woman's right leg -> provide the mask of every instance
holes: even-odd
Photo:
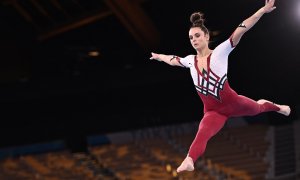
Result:
[[[228,118],[225,116],[216,112],[210,111],[205,113],[199,125],[198,131],[191,145],[187,156],[185,159],[177,169],[177,172],[186,171],[193,171],[194,169],[194,163],[204,152],[205,151],[208,140],[221,130],[225,123]]]

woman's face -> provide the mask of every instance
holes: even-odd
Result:
[[[204,33],[204,31],[203,31],[198,27],[194,27],[189,30],[189,37],[191,44],[194,48],[194,49],[199,50],[203,49],[208,46],[209,35]]]

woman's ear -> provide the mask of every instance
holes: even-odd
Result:
[[[205,37],[208,42],[210,39],[210,35],[209,34],[205,34]]]

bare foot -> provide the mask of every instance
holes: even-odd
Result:
[[[289,115],[291,111],[290,107],[286,105],[276,105],[279,106],[280,110],[278,111],[277,112],[282,114],[286,116],[290,116]]]
[[[191,157],[187,156],[181,164],[177,169],[177,173],[184,171],[193,171],[194,169],[194,165],[193,161]]]
[[[289,115],[291,111],[290,107],[286,105],[279,105],[272,102],[264,99],[261,99],[257,101],[258,104],[262,104],[267,103],[265,102],[271,103],[275,105],[281,109],[278,111],[277,112],[282,114],[286,116],[290,116]]]

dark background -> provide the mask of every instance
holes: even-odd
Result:
[[[169,66],[163,63],[149,60],[151,52],[184,56],[195,53],[189,42],[188,35],[190,14],[196,11],[202,11],[205,15],[207,28],[213,33],[211,48],[227,39],[240,23],[265,4],[263,0],[226,1],[190,0],[181,1],[161,0],[129,0],[125,1],[67,0],[63,1],[47,0],[34,1],[24,0],[11,1],[0,0],[0,85],[1,121],[0,130],[2,147],[58,139],[76,139],[87,135],[102,134],[151,126],[200,120],[202,116],[202,103],[196,93],[188,69]],[[298,0],[278,0],[276,3],[277,9],[271,13],[264,16],[242,39],[240,43],[230,55],[228,76],[231,87],[241,94],[254,99],[264,98],[283,104],[290,104],[293,110],[290,118],[283,118],[279,115],[270,112],[270,123],[287,122],[297,118],[295,107],[299,104],[300,90],[299,79],[300,6]],[[88,51],[96,50],[101,54],[96,57],[88,57]]]

